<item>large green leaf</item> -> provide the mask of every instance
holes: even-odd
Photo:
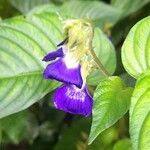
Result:
[[[130,114],[130,132],[133,148],[133,150],[149,150],[150,146],[150,107],[150,71],[146,71],[137,81],[136,86],[133,93],[131,101]]]
[[[28,107],[58,86],[58,83],[50,81],[43,80],[43,76],[42,75],[43,69],[46,64],[41,61],[44,55],[50,51],[56,49],[55,45],[62,39],[61,24],[57,16],[52,14],[46,15],[33,15],[26,19],[20,17],[6,20],[0,22],[0,82],[0,118],[8,115],[22,110]]]
[[[92,125],[89,140],[89,144],[92,143],[95,138],[103,131],[111,126],[124,115],[127,111],[129,107],[130,101],[130,97],[132,92],[132,88],[127,88],[124,83],[119,77],[115,76],[111,77],[109,77],[109,78],[100,82],[94,94],[94,98],[93,115]]]
[[[141,0],[143,1],[139,0],[124,0],[120,2],[120,0],[111,0],[112,6],[113,6],[117,9],[118,9],[122,12],[122,16],[125,16],[137,11],[137,10],[141,8],[145,5],[150,2],[150,0]]]
[[[132,76],[136,78],[138,78],[142,72],[143,72],[147,69],[150,68],[150,17],[147,17],[140,21],[132,28],[127,37],[122,47],[122,58],[123,64],[128,73]]]
[[[24,14],[28,13],[30,10],[37,6],[45,4],[50,3],[51,0],[9,0],[10,3],[18,10]]]
[[[113,74],[115,70],[116,66],[116,56],[114,47],[110,40],[109,40],[99,28],[96,28],[95,30],[93,42],[93,47],[95,52],[97,56],[100,60],[107,71],[111,74]],[[104,77],[104,75],[99,71],[97,70],[93,72],[88,76],[87,82],[88,80],[88,84],[93,85],[98,85],[98,84]]]

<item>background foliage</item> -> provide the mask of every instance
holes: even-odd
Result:
[[[150,0],[126,0],[122,1],[118,0],[26,0],[1,0],[0,3],[0,119],[0,149],[11,150],[53,150],[133,150],[149,150],[150,130],[149,132],[150,122],[150,86],[150,73],[149,69],[150,59],[150,17],[146,17],[150,14]],[[43,69],[46,64],[41,61],[44,55],[50,51],[55,50],[57,44],[63,40],[63,28],[61,20],[69,19],[72,18],[90,18],[93,22],[95,28],[94,33],[93,47],[96,54],[106,69],[112,76],[107,79],[98,71],[93,72],[88,78],[89,91],[93,94],[94,100],[93,117],[85,118],[64,113],[57,110],[53,107],[52,100],[53,91],[59,86],[59,83],[54,81],[44,81],[42,75]]]

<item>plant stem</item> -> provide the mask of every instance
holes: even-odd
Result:
[[[96,63],[98,68],[103,74],[104,75],[107,77],[111,76],[107,70],[106,70],[101,62],[96,55],[92,48],[91,47],[90,52],[91,54],[94,59],[95,63]]]

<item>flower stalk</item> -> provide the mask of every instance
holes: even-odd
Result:
[[[104,76],[109,77],[110,75],[110,73],[106,70],[101,62],[96,55],[92,48],[90,50],[90,54],[91,54],[94,60],[97,65],[97,66],[100,71],[101,72],[102,72]]]

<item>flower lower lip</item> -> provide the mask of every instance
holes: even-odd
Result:
[[[88,92],[86,85],[82,90],[81,90],[76,87],[72,86],[74,85],[65,84],[57,89],[54,94],[54,104],[56,108],[65,112],[67,112],[73,114],[77,114],[85,116],[87,116],[91,115],[92,111],[92,108],[93,102],[92,98]]]

